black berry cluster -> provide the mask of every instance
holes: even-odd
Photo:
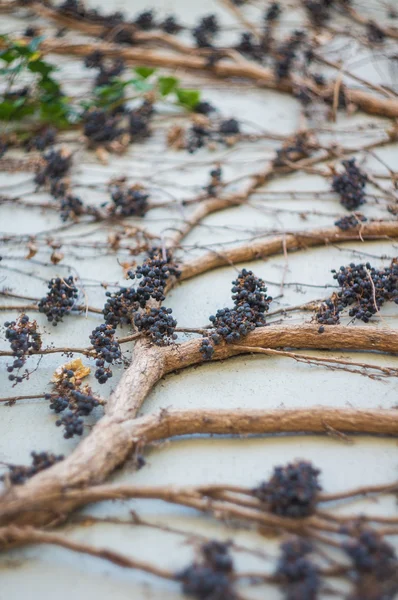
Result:
[[[96,50],[86,56],[84,63],[87,68],[98,69],[98,72],[95,79],[95,86],[102,86],[110,84],[114,78],[122,74],[125,69],[125,63],[121,58],[117,58],[110,62],[106,61],[104,56],[100,51]]]
[[[73,369],[64,369],[54,385],[54,391],[50,393],[45,394],[45,398],[49,401],[49,408],[58,414],[64,413],[61,418],[56,421],[56,426],[64,426],[64,436],[67,440],[75,435],[82,435],[84,426],[82,417],[87,416],[98,406],[103,402],[94,396],[90,387],[86,386],[81,387],[82,381],[78,379]]]
[[[350,306],[349,316],[359,319],[366,323],[376,314],[384,303],[388,301],[393,301],[398,304],[398,262],[394,259],[389,267],[378,269],[372,267],[369,263],[356,265],[352,262],[348,267],[341,266],[338,272],[332,270],[334,280],[336,279],[341,289],[338,293],[322,304],[316,316],[318,322],[331,325],[338,322],[341,311]]]
[[[138,331],[144,332],[156,345],[168,345],[177,338],[177,334],[175,334],[175,329],[177,325],[177,321],[171,316],[172,309],[163,307],[158,308],[152,308],[147,312],[142,313],[137,312],[134,317],[134,323]]]
[[[96,353],[96,363],[97,369],[95,373],[96,378],[100,384],[106,383],[107,380],[113,375],[109,365],[112,364],[121,359],[121,350],[118,342],[115,338],[115,330],[111,325],[102,324],[94,329],[94,330],[90,336],[90,340]]]
[[[284,467],[276,467],[272,476],[269,480],[253,490],[254,494],[260,501],[265,503],[271,512],[278,515],[293,518],[301,518],[311,515],[315,511],[318,492],[322,489],[318,481],[319,470],[314,468],[310,462],[301,461],[295,463],[289,464]]]
[[[26,480],[32,477],[41,471],[47,469],[56,463],[62,461],[65,457],[62,455],[55,455],[50,453],[44,452],[37,453],[33,451],[31,454],[32,458],[32,464],[28,466],[18,465],[7,465],[9,470],[8,476],[2,476],[0,479],[4,481],[6,477],[15,485],[23,484]]]
[[[352,215],[346,216],[341,218],[334,223],[340,230],[347,231],[353,229],[357,227],[362,223],[367,221],[367,218],[363,215],[359,213],[353,213]]]
[[[30,150],[34,150],[43,151],[48,147],[54,144],[56,140],[56,128],[49,126],[45,126],[47,127],[42,128],[37,132],[28,138],[25,144],[25,148],[29,151]]]
[[[49,181],[61,178],[65,176],[69,170],[72,164],[72,157],[70,153],[62,149],[60,150],[51,150],[43,156],[45,163],[44,167],[37,172],[35,176],[35,181],[38,185],[42,185]]]
[[[279,18],[282,12],[282,9],[279,2],[272,2],[268,8],[265,15],[265,21],[268,22],[273,22]]]
[[[209,196],[217,196],[219,190],[222,183],[222,171],[221,167],[217,167],[210,171],[210,183],[204,188]]]
[[[139,300],[136,291],[134,287],[128,288],[123,287],[115,292],[106,292],[107,300],[104,306],[103,312],[106,324],[116,327],[119,325],[127,324],[131,323],[133,314],[139,308]]]
[[[234,118],[232,118],[228,119],[222,120],[219,126],[219,133],[223,135],[229,136],[232,135],[236,135],[240,133],[240,125],[238,121]]]
[[[218,23],[217,18],[214,14],[212,14],[202,18],[197,26],[193,28],[192,34],[195,40],[197,47],[201,48],[212,47],[215,35],[218,33],[220,28]]]
[[[183,571],[177,574],[177,578],[182,582],[183,588],[183,593],[199,600],[234,600],[236,597],[233,587],[233,581],[231,576],[234,568],[232,559],[229,553],[229,544],[216,541],[210,541],[202,546],[201,551],[201,562],[195,562]]]
[[[138,187],[134,186],[127,188],[120,185],[114,185],[111,190],[111,197],[113,202],[113,206],[110,209],[111,214],[119,215],[124,217],[137,216],[141,217],[144,216],[148,209],[148,202],[149,194],[146,193]]]
[[[60,216],[62,221],[65,222],[69,220],[73,220],[74,221],[80,216],[86,212],[82,200],[78,197],[71,194],[67,194],[61,198],[60,207]]]
[[[128,274],[131,279],[139,279],[140,281],[137,290],[137,294],[140,299],[140,304],[141,308],[145,307],[147,301],[150,297],[157,301],[161,302],[165,299],[164,292],[168,278],[172,275],[178,277],[180,272],[176,266],[172,262],[172,258],[171,253],[167,252],[164,259],[161,249],[155,248],[150,251],[150,256],[142,265],[137,267],[135,272],[131,271]]]
[[[138,141],[149,136],[151,133],[149,125],[154,112],[153,103],[146,99],[139,107],[130,111],[128,115],[128,130],[130,137],[130,141],[133,142]]]
[[[183,28],[178,22],[175,16],[173,15],[168,15],[159,26],[163,31],[171,35],[179,33]]]
[[[307,556],[312,550],[311,544],[304,540],[297,538],[282,544],[281,548],[282,552],[275,574],[277,579],[280,581],[285,600],[315,600],[319,597],[318,594],[321,582],[318,568]]]
[[[156,27],[155,16],[153,10],[146,10],[141,13],[137,15],[133,22],[140,29],[147,31],[152,29]]]
[[[291,162],[296,162],[302,159],[310,156],[313,149],[313,146],[311,140],[306,132],[304,132],[296,135],[293,141],[286,144],[276,151],[276,157],[273,164],[277,167],[281,167]]]
[[[252,32],[247,31],[242,33],[239,43],[235,46],[238,51],[247,56],[257,61],[261,62],[264,58],[267,49],[262,41],[258,43]]]
[[[132,279],[140,280],[137,288],[133,287],[129,288],[121,288],[117,291],[113,293],[109,292],[106,293],[108,299],[104,307],[104,314],[106,323],[115,327],[120,324],[125,324],[132,323],[134,313],[140,308],[145,308],[148,301],[151,298],[161,303],[165,299],[164,292],[167,281],[170,276],[178,277],[180,272],[172,260],[171,254],[167,252],[164,259],[161,249],[153,248],[149,253],[149,257],[142,265],[137,267],[136,271],[129,271],[128,275]]]
[[[304,6],[312,23],[317,27],[323,27],[330,18],[330,9],[332,5],[334,0],[304,0]]]
[[[350,596],[350,600],[393,600],[397,597],[398,591],[398,560],[394,548],[389,544],[377,533],[371,530],[363,530],[358,536],[356,540],[352,540],[344,544],[343,548],[352,561],[353,571],[351,575],[355,586],[354,593]]]
[[[62,197],[66,196],[69,190],[69,180],[66,178],[62,179],[55,179],[51,181],[50,186],[50,192],[52,196],[56,199],[62,198]]]
[[[87,112],[84,117],[83,126],[83,132],[91,145],[102,144],[106,142],[110,142],[120,137],[124,131],[121,127],[120,122],[120,117],[113,115],[102,109],[95,109]]]
[[[206,359],[211,359],[214,352],[214,345],[219,344],[222,339],[228,343],[238,342],[242,336],[243,337],[256,328],[265,325],[265,312],[267,312],[272,298],[266,295],[267,289],[262,279],[255,276],[252,271],[244,269],[239,273],[237,280],[233,281],[232,294],[232,298],[234,302],[234,308],[219,309],[216,314],[209,317],[214,329],[209,335],[203,338],[200,350]]]
[[[305,38],[305,32],[297,30],[293,32],[289,39],[282,43],[277,50],[274,66],[275,77],[279,80],[286,78],[289,76],[294,65],[295,60],[297,56],[297,51]]]
[[[194,108],[194,112],[200,114],[204,115],[208,115],[211,113],[216,111],[216,109],[210,102],[206,101],[199,101]]]
[[[119,12],[115,12],[107,15],[103,15],[96,9],[87,9],[81,0],[66,0],[56,9],[60,12],[69,16],[80,19],[103,25],[107,28],[112,28],[123,23],[124,19],[123,13]]]
[[[373,21],[368,21],[367,26],[367,36],[370,43],[377,44],[381,44],[385,41],[386,37],[386,35],[382,29]]]
[[[64,317],[70,313],[78,296],[78,290],[74,283],[73,275],[68,277],[64,279],[59,277],[51,279],[48,285],[49,290],[46,296],[41,299],[38,304],[39,312],[44,313],[47,317],[48,321],[52,323],[53,326],[57,326],[59,322],[62,322]]]
[[[365,203],[365,193],[364,189],[367,181],[367,175],[358,168],[355,163],[355,159],[341,161],[345,169],[344,173],[338,174],[333,178],[332,187],[333,191],[339,194],[341,199],[341,204],[350,211],[357,209],[361,205]]]
[[[56,421],[56,427],[62,426],[64,429],[64,438],[69,439],[77,435],[82,436],[84,429],[84,423],[82,418],[72,411],[67,411],[69,412],[64,413],[61,418]]]
[[[6,328],[5,335],[10,344],[14,359],[14,363],[6,368],[9,373],[9,380],[20,383],[24,377],[14,375],[12,371],[21,369],[24,365],[27,357],[30,353],[39,351],[42,343],[40,334],[37,330],[37,325],[36,321],[30,321],[28,316],[24,314],[18,317],[16,321],[6,322],[4,324]]]
[[[220,143],[229,146],[234,143],[236,137],[240,132],[240,124],[236,119],[232,118],[219,121],[212,121],[204,116],[200,115],[194,117],[192,126],[188,129],[184,146],[191,154],[208,144]],[[202,110],[201,112],[206,112]]]

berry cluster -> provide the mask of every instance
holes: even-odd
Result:
[[[47,317],[48,321],[52,323],[53,326],[57,326],[58,322],[62,322],[64,317],[70,313],[78,296],[78,290],[74,283],[74,278],[70,275],[67,279],[57,278],[52,278],[48,284],[49,291],[46,296],[41,299],[38,304],[39,312],[44,313]]]
[[[202,48],[209,48],[213,47],[214,38],[219,31],[220,28],[218,23],[217,18],[214,14],[212,14],[202,18],[197,26],[193,27],[192,34],[195,40],[197,47]]]
[[[236,135],[240,134],[240,125],[238,121],[233,118],[222,120],[219,122],[212,122],[205,116],[199,115],[193,119],[193,125],[188,129],[186,139],[184,146],[190,153],[193,153],[207,144],[222,143],[228,146],[234,143]],[[202,107],[200,112],[204,112]]]
[[[218,345],[223,338],[227,343],[234,343],[254,329],[265,325],[265,317],[264,313],[268,311],[272,298],[266,295],[267,288],[265,286],[263,280],[255,276],[252,271],[244,269],[239,273],[237,280],[233,281],[232,293],[232,297],[235,307],[231,308],[219,309],[215,316],[210,316],[209,319],[213,325],[214,329],[208,336],[203,338],[200,350],[206,359],[211,359],[214,352],[213,344]]]
[[[154,113],[153,103],[146,99],[139,107],[130,111],[128,117],[128,130],[130,137],[130,141],[133,142],[137,141],[149,136],[151,132],[149,126],[150,120]]]
[[[137,15],[133,22],[140,29],[147,31],[152,29],[156,27],[155,19],[153,10],[146,10],[141,13]]]
[[[120,126],[120,117],[111,115],[103,109],[95,109],[87,112],[84,117],[83,132],[91,145],[102,144],[106,142],[110,142],[120,137],[123,131]]]
[[[312,23],[317,27],[323,27],[330,18],[330,8],[333,4],[333,0],[304,0],[304,6]]]
[[[266,22],[273,22],[279,18],[282,12],[282,9],[279,2],[272,2],[268,8],[264,17]]]
[[[94,68],[99,69],[95,79],[95,86],[104,86],[110,84],[114,78],[122,74],[125,69],[125,64],[122,58],[117,58],[110,62],[106,62],[105,58],[101,52],[97,50],[87,56],[84,63],[87,68]]]
[[[39,351],[42,343],[40,334],[37,330],[37,325],[36,321],[29,321],[29,317],[24,314],[18,317],[16,321],[6,322],[4,324],[6,328],[5,337],[10,343],[11,349],[13,354],[14,360],[13,364],[7,367],[7,370],[10,374],[8,380],[20,383],[24,377],[14,375],[13,372],[16,369],[21,369],[25,363],[27,357],[30,353]]]
[[[289,37],[289,39],[281,44],[277,50],[274,66],[275,77],[279,80],[281,80],[289,76],[295,60],[297,56],[297,50],[305,38],[305,32],[297,30]]]
[[[60,215],[62,221],[65,222],[69,220],[76,221],[78,217],[85,213],[85,208],[82,200],[78,197],[71,194],[67,194],[61,198],[60,207],[61,210]]]
[[[173,15],[168,15],[159,25],[160,29],[161,29],[167,33],[173,35],[178,33],[181,31],[182,27],[178,22],[175,16]]]
[[[353,213],[352,215],[346,216],[341,218],[334,223],[338,228],[344,231],[349,231],[347,230],[353,229],[359,226],[361,222],[366,222],[367,218],[360,213]]]
[[[52,150],[43,156],[45,163],[44,167],[35,174],[35,181],[38,185],[42,185],[49,181],[59,179],[66,175],[70,168],[72,163],[72,158],[70,153],[62,149],[58,151]]]
[[[302,159],[310,156],[313,148],[313,146],[307,132],[303,132],[296,135],[293,142],[289,142],[276,151],[276,156],[274,160],[274,167],[281,167],[291,162],[296,162]]]
[[[112,372],[109,366],[104,367],[106,362],[108,365],[112,364],[121,359],[121,350],[118,342],[115,338],[115,330],[111,325],[102,324],[94,329],[94,330],[90,336],[90,340],[96,353],[96,363],[97,369],[95,373],[96,378],[100,384],[106,383],[107,380],[112,376]]]
[[[168,251],[164,259],[161,248],[153,248],[149,253],[149,257],[142,265],[137,267],[135,273],[129,270],[128,274],[131,279],[141,279],[137,291],[141,308],[145,307],[147,301],[150,297],[157,301],[161,302],[165,299],[164,292],[168,278],[172,275],[178,277],[180,272],[172,262],[172,256]]]
[[[324,303],[321,306],[316,316],[318,322],[331,325],[338,322],[341,311],[350,306],[349,316],[359,319],[366,323],[375,315],[386,301],[393,301],[398,304],[398,262],[394,259],[389,267],[378,269],[372,267],[369,263],[356,265],[352,263],[346,267],[341,266],[338,272],[333,270],[333,278],[337,280],[341,290]]]
[[[88,385],[81,388],[82,381],[76,377],[75,371],[71,369],[64,369],[55,384],[53,392],[45,395],[46,400],[48,400],[50,409],[57,413],[64,413],[61,418],[56,421],[56,426],[65,426],[64,436],[67,440],[75,435],[82,435],[84,426],[82,417],[87,416],[98,406],[103,402],[94,396],[91,389]]]
[[[331,189],[340,195],[342,205],[350,211],[357,209],[361,205],[365,203],[365,194],[364,190],[367,180],[367,175],[358,168],[355,163],[355,159],[341,161],[343,166],[344,166],[345,172],[334,176]]]
[[[211,179],[209,184],[205,188],[208,195],[213,197],[217,196],[220,187],[222,182],[222,170],[219,166],[214,169],[210,171],[210,177]]]
[[[141,217],[144,216],[148,209],[148,202],[149,194],[146,194],[143,190],[136,186],[132,186],[126,189],[120,185],[114,185],[111,190],[111,197],[114,204],[110,209],[111,214],[119,215],[124,217],[137,216]]]
[[[359,535],[357,540],[350,541],[344,544],[343,548],[351,559],[356,570],[360,573],[371,573],[378,579],[387,578],[397,571],[398,565],[398,560],[393,547],[386,542],[375,532],[371,530],[364,530]]]
[[[64,413],[61,418],[57,420],[55,423],[57,427],[62,426],[64,427],[64,438],[69,439],[77,435],[82,436],[84,429],[84,423],[82,418],[72,411],[67,411],[69,412]]]
[[[37,453],[33,451],[31,454],[32,458],[32,464],[28,466],[16,465],[8,465],[9,472],[7,478],[15,485],[23,484],[26,480],[32,477],[41,471],[47,469],[56,463],[62,461],[65,457],[62,455],[56,455],[45,452]],[[7,476],[2,476],[0,479],[4,481]]]
[[[266,504],[269,510],[273,513],[282,516],[293,518],[300,518],[312,515],[316,507],[317,493],[322,489],[318,482],[319,470],[314,468],[311,463],[302,461],[290,464],[283,467],[276,467],[272,476],[269,480],[253,490],[254,495],[262,502]]]
[[[56,128],[49,126],[45,126],[36,133],[29,137],[25,143],[25,148],[29,151],[34,149],[39,151],[43,151],[49,146],[53,145],[56,140]]]
[[[277,578],[281,583],[282,589],[284,596],[287,600],[317,600],[321,581],[320,580],[318,569],[314,563],[306,557],[312,550],[311,544],[304,540],[296,538],[281,545],[282,554],[279,560],[275,574]]]
[[[140,308],[145,308],[148,301],[151,298],[161,303],[165,299],[164,292],[167,281],[170,276],[178,277],[180,272],[172,261],[171,253],[167,252],[164,259],[160,248],[153,248],[149,253],[149,257],[142,265],[137,267],[136,271],[129,271],[128,276],[132,279],[140,279],[138,287],[125,288],[121,288],[114,293],[106,292],[107,300],[103,311],[106,323],[115,327],[121,324],[127,324],[133,322],[133,314]]]
[[[344,544],[343,548],[350,558],[352,562],[354,570],[351,574],[355,585],[354,593],[350,596],[350,600],[374,600],[378,599],[389,600],[393,600],[397,597],[398,591],[398,580],[397,576],[398,568],[398,560],[394,548],[389,544],[383,540],[379,534],[371,530],[362,530],[356,540],[352,540]]]
[[[119,12],[112,13],[108,15],[103,15],[96,9],[86,9],[86,8],[81,0],[65,0],[57,9],[59,12],[80,20],[90,21],[99,24],[101,24],[108,28],[113,28],[123,22],[124,18],[123,14]]]
[[[235,47],[238,51],[257,61],[261,62],[264,58],[267,48],[264,38],[258,43],[252,32],[243,32],[240,39],[239,43]]]
[[[233,562],[229,552],[229,544],[217,541],[210,541],[202,546],[201,551],[202,559],[199,563],[194,563],[183,571],[177,574],[177,578],[183,583],[183,593],[199,600],[234,600],[236,596],[233,589],[233,581],[231,576],[233,572]]]
[[[367,28],[367,36],[370,43],[377,44],[381,44],[386,40],[386,35],[382,29],[373,21],[368,21],[366,28]]]
[[[163,307],[158,308],[152,308],[147,312],[142,313],[137,312],[134,317],[134,323],[138,331],[144,332],[156,345],[168,345],[177,338],[177,334],[175,334],[175,329],[177,325],[177,321],[171,316],[172,309]]]

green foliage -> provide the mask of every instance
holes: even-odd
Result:
[[[123,103],[126,99],[130,100],[148,92],[152,92],[158,97],[163,100],[171,96],[175,97],[174,103],[188,110],[193,110],[200,100],[200,91],[192,89],[185,89],[180,87],[180,83],[178,78],[171,76],[160,76],[153,77],[156,73],[157,69],[142,66],[134,68],[134,73],[138,76],[126,81],[116,77],[111,79],[109,83],[105,85],[99,86],[94,89],[94,97],[91,101],[81,104],[86,109],[92,107],[100,107],[107,110],[110,110]],[[125,92],[130,92],[127,97]]]
[[[200,91],[191,89],[176,88],[176,95],[180,104],[184,107],[192,111],[200,101]]]
[[[112,110],[126,101],[140,97],[150,91],[156,98],[163,101],[167,100],[187,110],[193,110],[200,100],[199,90],[181,88],[179,78],[171,76],[162,76],[157,73],[157,69],[145,66],[139,66],[133,69],[133,77],[126,81],[115,76],[109,83],[94,88],[92,98],[80,103],[79,109],[73,107],[71,100],[63,93],[61,85],[53,78],[57,68],[44,60],[40,52],[41,37],[34,38],[27,44],[21,41],[12,41],[6,36],[0,34],[0,42],[4,48],[0,51],[0,75],[5,78],[5,90],[0,95],[0,120],[17,121],[31,116],[45,123],[50,123],[58,127],[63,128],[79,121],[82,117],[82,111],[92,108],[101,108],[105,110]],[[18,76],[30,74],[33,81],[23,88]]]
[[[42,38],[37,36],[28,44],[10,40],[5,36],[0,36],[0,40],[6,44],[6,48],[0,52],[0,61],[4,62],[6,66],[2,67],[0,72],[6,79],[6,89],[0,96],[0,120],[19,120],[31,115],[37,115],[41,121],[63,127],[68,125],[74,117],[67,97],[63,95],[61,87],[51,74],[56,70],[54,66],[44,61],[38,51]],[[18,76],[25,71],[33,74],[34,78],[33,84],[23,91],[15,89]]]

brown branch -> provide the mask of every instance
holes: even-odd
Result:
[[[100,43],[68,43],[67,41],[47,38],[42,43],[40,47],[41,52],[83,57],[95,50],[98,50],[108,57],[121,57],[127,64],[145,64],[149,66],[172,68],[180,68],[198,71],[209,71],[220,78],[239,77],[253,80],[257,86],[270,88],[289,93],[293,92],[295,81],[291,80],[277,80],[272,70],[241,58],[238,63],[227,59],[222,59],[210,66],[206,57],[184,53],[176,54],[136,47],[126,48],[104,42]],[[378,97],[366,91],[346,88],[345,92],[350,101],[366,112],[392,118],[398,117],[398,99]],[[332,83],[324,93],[324,98],[332,101],[334,87]],[[317,92],[312,82],[305,80],[305,85]]]
[[[85,494],[84,487],[101,481],[132,452],[136,444],[148,443],[187,434],[219,434],[242,435],[248,434],[297,433],[325,433],[328,425],[342,432],[393,435],[398,435],[398,410],[364,410],[312,407],[307,409],[234,411],[214,410],[163,411],[136,419],[128,416],[123,420],[120,413],[105,417],[98,423],[89,437],[85,439],[67,459],[34,477],[23,486],[15,486],[3,495],[0,507],[0,524],[12,523],[42,525],[64,516],[81,504]],[[74,495],[66,497],[66,488],[78,487]]]
[[[181,275],[179,280],[186,280],[216,268],[230,264],[236,264],[260,259],[269,256],[283,253],[285,242],[287,251],[295,251],[312,247],[328,245],[348,241],[355,241],[398,238],[398,222],[390,221],[381,221],[362,224],[354,229],[343,231],[337,227],[292,233],[263,240],[259,239],[234,247],[223,249],[221,253],[210,252],[181,266]]]
[[[384,367],[369,363],[358,362],[345,359],[340,359],[329,357],[326,358],[322,357],[305,354],[301,354],[285,351],[257,347],[255,348],[249,348],[239,344],[234,344],[243,350],[247,350],[248,352],[264,354],[270,356],[285,356],[293,359],[297,361],[311,364],[330,365],[336,364],[346,367],[358,367],[365,370],[375,370],[380,372],[387,376],[398,376],[398,369],[393,367]],[[349,371],[353,373],[358,371]]]
[[[375,494],[389,494],[398,492],[398,482],[393,482],[395,483],[373,486],[363,486],[356,488],[347,491],[328,494],[320,494],[317,499],[321,502],[330,502],[350,498],[357,496],[365,496]]]
[[[156,567],[149,563],[131,558],[109,549],[96,548],[92,546],[74,541],[62,536],[27,527],[22,528],[12,526],[0,528],[0,544],[4,547],[8,547],[32,544],[45,544],[54,545],[68,549],[72,551],[97,557],[108,561],[118,566],[125,568],[135,569],[147,572],[162,578],[174,580],[175,574],[167,570]]]

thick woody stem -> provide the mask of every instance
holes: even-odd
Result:
[[[107,57],[121,57],[129,64],[144,64],[157,67],[190,69],[196,71],[205,70],[221,78],[238,77],[254,80],[258,86],[276,89],[283,92],[292,93],[295,82],[289,79],[280,81],[276,79],[271,69],[250,62],[242,58],[239,62],[221,59],[209,68],[207,57],[188,55],[186,53],[174,54],[143,48],[123,48],[116,44],[102,43],[72,43],[51,39],[45,39],[42,43],[40,49],[44,53],[51,53],[64,55],[85,56],[94,50],[99,50]],[[356,105],[366,112],[392,118],[398,117],[398,99],[378,97],[366,91],[353,89],[346,89],[346,94],[350,102]],[[331,85],[324,93],[324,97],[331,100],[333,96],[334,85]],[[307,80],[305,84],[311,88],[315,85]]]
[[[265,239],[259,239],[217,252],[210,252],[200,257],[182,265],[180,280],[186,280],[213,269],[230,264],[235,264],[248,261],[259,260],[265,257],[283,253],[285,247],[287,251],[295,251],[313,247],[339,243],[347,241],[357,241],[381,239],[390,239],[398,237],[398,222],[386,222],[367,223],[353,229],[344,231],[336,227],[293,233]]]
[[[238,435],[279,433],[284,432],[303,433],[325,433],[331,426],[334,430],[355,433],[398,435],[398,414],[396,410],[363,410],[314,407],[309,409],[232,411],[222,410],[172,410],[125,421],[122,426],[126,441],[133,443],[146,443],[189,434],[234,434]],[[133,497],[160,498],[169,502],[175,502],[205,511],[209,506],[194,495],[193,497],[174,488],[170,489],[128,487],[124,490],[123,486],[100,486],[88,489],[67,489],[67,481],[60,481],[59,475],[54,468],[37,476],[23,486],[15,486],[3,497],[0,512],[0,524],[10,523],[44,525],[55,520],[63,520],[68,513],[79,506],[96,501],[114,498]],[[240,515],[229,510],[231,517]],[[284,519],[278,525],[288,524]],[[274,519],[272,523],[268,518],[268,524],[276,524]]]
[[[210,411],[167,412],[136,419],[137,412],[151,389],[163,375],[204,362],[203,356],[200,351],[201,339],[196,339],[182,344],[163,348],[149,347],[143,341],[137,342],[132,364],[106,407],[107,413],[97,424],[89,436],[81,442],[68,458],[36,476],[24,485],[14,487],[3,495],[0,510],[0,523],[8,523],[10,505],[24,504],[41,495],[51,496],[68,487],[82,487],[102,482],[112,471],[126,460],[138,443],[190,433],[266,433],[302,431],[324,432],[331,427],[338,431],[398,434],[398,411],[347,411],[336,409],[313,409],[301,411],[250,411],[246,412]],[[342,349],[390,352],[398,352],[398,331],[368,327],[328,326],[322,334],[318,334],[318,326],[304,325],[285,327],[272,326],[260,328],[246,336],[244,349],[223,343],[216,347],[213,358],[219,360],[249,352],[251,347],[278,348],[282,347]],[[54,520],[54,511],[40,510],[23,514],[23,523],[44,524]],[[68,503],[57,511],[62,514],[73,510],[74,505]]]

